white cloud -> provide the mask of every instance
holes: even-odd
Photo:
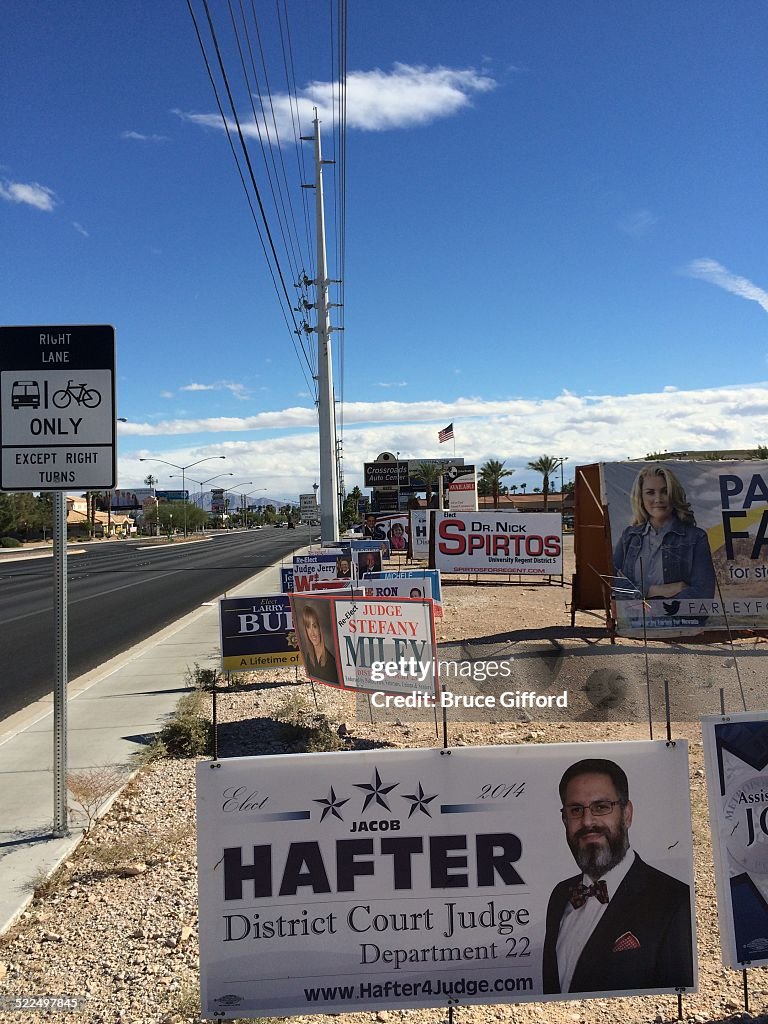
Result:
[[[57,204],[55,194],[50,188],[34,182],[26,183],[7,181],[0,181],[0,198],[16,203],[27,205],[46,212],[52,212]]]
[[[649,209],[642,208],[631,212],[623,216],[618,222],[618,228],[631,237],[638,239],[647,236],[657,224],[657,218]]]
[[[247,400],[250,393],[248,389],[242,384],[236,382],[224,381],[219,381],[210,384],[196,383],[194,382],[179,388],[180,391],[195,392],[228,390],[233,396],[239,400]]]
[[[430,67],[396,63],[391,70],[354,71],[347,75],[346,107],[348,127],[366,131],[381,131],[425,124],[452,115],[470,106],[474,95],[492,91],[497,84],[493,78],[474,69],[453,69],[440,66]],[[315,81],[308,84],[298,95],[296,100],[301,124],[310,125],[316,107],[320,120],[331,124],[338,92],[337,83]],[[282,141],[293,140],[291,103],[287,94],[274,94],[272,100],[276,124]],[[180,118],[202,126],[223,129],[223,123],[219,113],[193,114],[173,110]],[[259,130],[251,114],[239,114],[244,135],[258,138]],[[271,137],[275,136],[270,114],[266,126],[261,121],[261,131]]]
[[[479,398],[461,398],[454,402],[355,402],[344,409],[344,479],[347,489],[362,484],[362,463],[371,461],[382,451],[400,452],[400,459],[424,459],[453,454],[453,444],[438,444],[437,430],[454,420],[457,456],[480,465],[488,459],[503,459],[518,483],[526,480],[530,488],[540,485],[542,478],[526,469],[526,464],[544,454],[567,457],[565,479],[572,478],[574,466],[645,456],[648,452],[747,449],[768,441],[768,382],[753,385],[621,395],[576,395],[568,392],[540,400],[483,401]],[[238,480],[253,480],[268,488],[270,497],[293,497],[310,489],[318,474],[317,419],[314,409],[297,407],[248,417],[208,420],[165,421],[155,424],[121,423],[120,486],[139,486],[146,473],[146,463],[137,463],[139,455],[184,465],[221,454],[227,457],[222,466]],[[167,440],[126,455],[132,436],[166,436],[196,433],[195,442],[175,446]],[[264,431],[263,435],[238,439],[235,435],[248,431]]]
[[[160,392],[160,397],[167,399],[171,399],[174,398],[174,393],[168,390]]]
[[[704,258],[693,261],[685,267],[683,272],[692,277],[706,281],[740,297],[757,302],[768,313],[768,292],[759,287],[746,278],[734,274],[715,260]]]
[[[350,403],[345,406],[344,462],[346,487],[362,484],[362,464],[384,450],[400,450],[402,458],[418,459],[451,454],[454,446],[438,444],[437,431],[453,420],[456,438],[456,454],[480,465],[489,458],[500,458],[523,479],[527,463],[544,453],[568,457],[568,468],[592,462],[642,456],[651,451],[749,449],[768,441],[768,382],[755,385],[623,395],[577,395],[567,392],[545,400],[513,399],[498,402],[466,397],[452,402],[406,402]],[[120,457],[120,478],[124,485],[139,485],[144,464],[136,464],[137,455],[152,455],[182,464],[220,453],[227,456],[227,468],[243,479],[255,479],[275,493],[295,494],[311,485],[318,472],[317,413],[311,406],[299,406],[243,417],[165,420],[155,423],[121,423],[122,450],[125,454],[130,437],[178,437],[195,435],[196,447],[165,444]],[[236,435],[254,432],[259,436],[238,439]],[[209,435],[201,448],[200,435]]]
[[[89,232],[81,225],[77,222],[73,222],[73,228],[86,238],[90,237]]]
[[[392,382],[378,382],[377,386],[384,389],[393,388],[402,388],[408,386],[407,382],[403,381],[394,381]]]
[[[168,136],[157,134],[146,134],[130,130],[121,132],[120,137],[121,139],[145,142],[162,142],[169,141]]]

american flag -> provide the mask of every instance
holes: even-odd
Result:
[[[453,423],[450,423],[447,427],[442,430],[438,431],[438,437],[440,444],[446,441],[454,438]]]

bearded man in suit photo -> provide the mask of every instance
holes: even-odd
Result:
[[[562,818],[567,842],[581,873],[560,882],[552,892],[548,905],[543,960],[543,992],[548,993],[604,992],[692,988],[694,977],[693,967],[690,886],[644,862],[630,846],[629,831],[634,816],[626,773],[614,762],[593,757],[575,763],[565,771],[559,785]]]

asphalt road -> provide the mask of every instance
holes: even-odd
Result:
[[[68,623],[69,679],[76,678],[258,572],[309,543],[310,529],[302,526],[292,531],[269,528],[212,535],[210,540],[147,547],[147,538],[86,544],[83,553],[68,555]],[[55,626],[53,610],[53,559],[49,557],[0,563],[0,721],[51,692],[55,674]],[[310,532],[317,539],[317,527]]]

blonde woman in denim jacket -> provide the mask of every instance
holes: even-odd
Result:
[[[617,585],[615,597],[632,598],[683,599],[691,598],[712,599],[715,593],[715,575],[706,532],[696,526],[693,512],[680,482],[667,466],[655,465],[643,468],[634,482],[630,496],[633,515],[632,524],[625,529],[614,551],[615,575],[627,578],[636,589],[636,594]]]

